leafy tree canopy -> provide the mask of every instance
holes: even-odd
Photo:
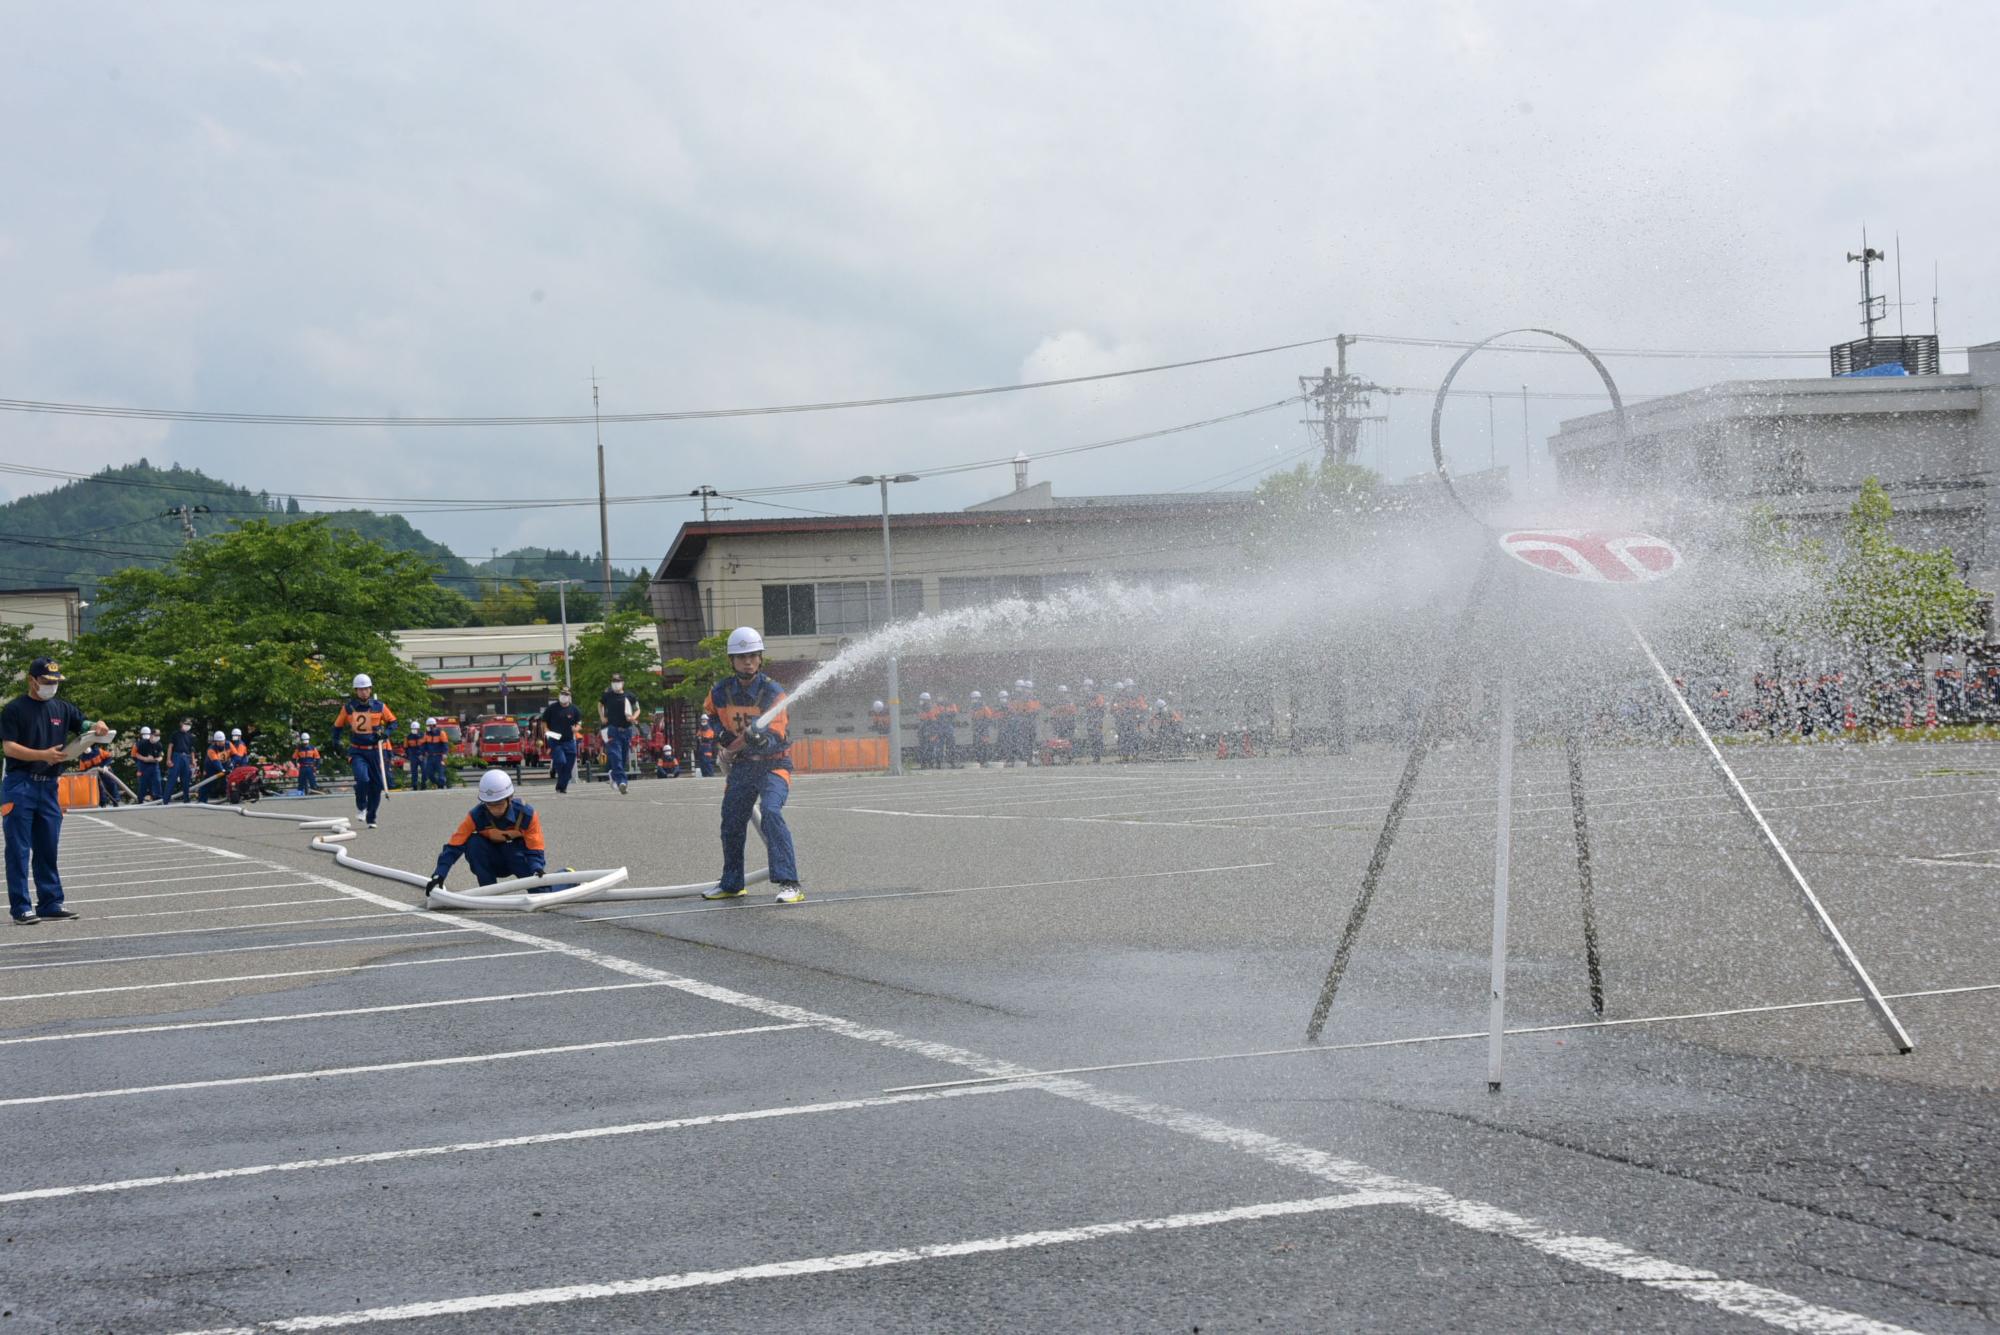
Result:
[[[732,673],[726,648],[729,632],[720,632],[698,641],[696,657],[671,659],[663,665],[663,677],[681,677],[677,684],[668,687],[665,692],[666,698],[692,705],[700,705],[715,682]]]
[[[1976,637],[1983,630],[1978,592],[1963,580],[1951,550],[1921,551],[1895,543],[1891,532],[1892,504],[1879,480],[1869,477],[1851,508],[1844,535],[1843,551],[1833,565],[1827,599],[1827,620],[1832,630],[1853,643],[1907,660]]]
[[[231,726],[262,734],[268,747],[283,747],[294,728],[326,733],[354,672],[370,673],[378,692],[400,716],[423,716],[429,702],[425,676],[399,661],[390,630],[436,623],[456,596],[436,585],[434,564],[407,552],[393,552],[317,517],[290,523],[252,520],[236,530],[188,544],[165,569],[132,568],[110,576],[102,583],[98,626],[77,641],[64,665],[75,684],[66,688],[87,712],[116,718],[129,730],[144,722],[163,727],[191,715],[204,730]]]
[[[622,674],[627,693],[637,697],[644,711],[660,706],[668,697],[656,669],[659,663],[655,627],[648,616],[629,613],[616,613],[586,630],[574,641],[571,662],[574,695],[587,720],[595,720],[595,705],[615,674]]]

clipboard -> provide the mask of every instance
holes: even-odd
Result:
[[[109,750],[112,742],[118,734],[114,728],[101,735],[87,729],[77,738],[64,746],[64,756],[66,761],[73,761],[79,758],[83,752],[93,746],[102,746]]]

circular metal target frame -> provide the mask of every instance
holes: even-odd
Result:
[[[1454,502],[1469,518],[1490,530],[1492,526],[1457,490],[1445,461],[1441,435],[1442,419],[1449,392],[1460,370],[1475,355],[1501,339],[1520,334],[1538,334],[1552,338],[1569,347],[1586,359],[1599,376],[1611,400],[1616,422],[1616,439],[1611,473],[1614,485],[1622,485],[1628,434],[1628,427],[1624,404],[1616,382],[1600,358],[1588,347],[1575,338],[1554,330],[1537,327],[1520,327],[1496,333],[1466,349],[1451,366],[1435,395],[1430,431],[1434,465],[1439,479]]]

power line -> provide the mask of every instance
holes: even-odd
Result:
[[[44,414],[232,424],[355,427],[437,426],[468,427],[551,426],[609,423],[650,423],[815,412],[895,405],[994,395],[1147,375],[1290,351],[1332,342],[1334,335],[1215,355],[1115,371],[1007,384],[900,395],[791,404],[596,415],[402,416],[268,413],[138,407],[0,398],[0,411]]]

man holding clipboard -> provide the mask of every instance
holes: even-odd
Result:
[[[30,664],[26,691],[0,709],[0,750],[6,758],[5,778],[0,780],[0,813],[4,813],[5,865],[10,912],[15,925],[28,926],[50,919],[74,919],[80,915],[64,907],[57,858],[63,814],[58,797],[58,779],[65,765],[92,744],[107,744],[113,735],[102,720],[91,727],[89,735],[65,746],[72,735],[85,733],[86,721],[76,705],[56,698],[63,676],[56,661],[42,656]],[[29,894],[31,869],[36,897]]]
[[[577,756],[577,731],[582,721],[581,711],[573,705],[571,692],[566,688],[561,691],[559,700],[546,705],[541,716],[548,742],[554,791],[559,794],[566,793],[573,774]]]

